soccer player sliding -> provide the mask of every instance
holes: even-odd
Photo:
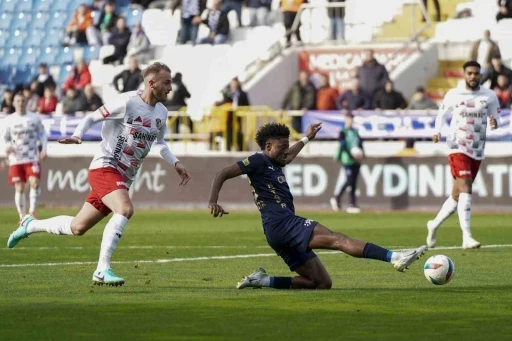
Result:
[[[282,168],[292,162],[304,146],[313,139],[321,128],[321,122],[308,127],[306,136],[290,147],[289,142],[290,131],[286,125],[274,123],[261,126],[256,135],[256,141],[262,151],[223,169],[217,173],[211,188],[209,207],[211,214],[216,217],[228,214],[218,203],[219,193],[225,181],[243,174],[247,174],[256,205],[260,211],[265,235],[268,243],[289,267],[292,272],[296,272],[299,276],[291,277],[270,276],[261,267],[238,283],[237,289],[270,287],[277,289],[331,289],[332,282],[328,272],[312,250],[317,249],[339,250],[354,257],[374,259],[393,264],[395,269],[402,272],[428,250],[426,246],[400,252],[391,251],[371,243],[364,242],[330,230],[316,221],[296,216],[292,196]]]
[[[172,89],[170,68],[163,63],[155,63],[148,66],[143,72],[144,90],[127,92],[122,94],[82,120],[72,136],[58,141],[64,144],[81,144],[81,138],[93,124],[104,121],[101,133],[103,139],[98,150],[90,165],[88,178],[91,189],[80,212],[75,216],[59,216],[42,220],[37,220],[28,215],[24,217],[16,231],[12,233],[7,242],[8,249],[15,247],[21,239],[26,238],[32,233],[45,232],[58,235],[74,235],[79,236],[84,234],[112,212],[112,216],[105,227],[101,244],[99,261],[92,278],[94,284],[116,286],[124,284],[125,280],[114,273],[111,268],[111,257],[134,210],[129,194],[129,189],[143,161],[153,145],[159,152],[160,156],[176,170],[181,179],[180,185],[186,185],[190,178],[184,166],[169,149],[164,139],[166,129],[167,109],[162,103],[167,99],[167,95]]]
[[[428,221],[427,226],[428,231],[427,240],[428,247],[435,248],[437,240],[437,230],[447,218],[457,211],[462,232],[462,245],[463,249],[479,248],[481,244],[472,237],[470,226],[472,191],[472,184],[478,173],[481,162],[484,158],[484,152],[486,137],[487,119],[492,129],[496,129],[498,125],[500,105],[495,92],[480,86],[481,72],[481,65],[475,61],[468,61],[463,66],[465,85],[448,91],[444,99],[435,122],[436,133],[433,137],[433,142],[437,143],[441,137],[441,130],[446,120],[447,116],[452,115],[447,142],[449,149],[449,162],[454,182],[452,192],[443,205],[434,220]]]

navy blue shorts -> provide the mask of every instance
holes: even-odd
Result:
[[[310,259],[317,257],[315,253],[308,247],[315,227],[318,222],[297,216],[290,216],[279,221],[268,224],[264,227],[266,238],[268,243],[274,250],[285,262],[292,272]]]

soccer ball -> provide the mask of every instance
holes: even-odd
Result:
[[[351,147],[350,153],[354,158],[359,160],[360,159],[363,157],[363,152],[361,148],[357,147],[353,147],[352,149]]]
[[[443,285],[448,283],[453,278],[454,274],[454,266],[453,262],[449,257],[442,255],[436,255],[429,258],[426,262],[424,266],[424,274],[427,279],[432,283],[436,285]]]

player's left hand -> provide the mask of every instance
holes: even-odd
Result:
[[[497,127],[497,122],[496,118],[492,117],[490,117],[490,125],[491,129],[496,129]]]
[[[319,130],[321,130],[322,126],[322,122],[318,122],[320,123],[313,124],[308,127],[306,133],[306,137],[310,140],[314,139]]]
[[[47,156],[47,153],[43,151],[41,153],[40,151],[39,158],[40,160],[44,160]]]
[[[184,186],[188,183],[191,178],[183,164],[179,161],[175,164],[175,167],[176,171],[181,178],[180,186]]]

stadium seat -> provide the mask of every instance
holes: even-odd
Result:
[[[92,46],[93,47],[86,46],[85,48],[84,46],[83,56],[84,60],[89,61],[93,60],[97,60],[99,57],[100,49],[96,47]]]
[[[4,30],[0,29],[0,46],[4,47],[8,39],[9,35],[7,30]]]
[[[12,67],[4,65],[0,66],[0,83],[5,84],[11,84],[13,76]]]
[[[11,13],[2,13],[1,17],[0,18],[0,29],[9,29],[12,21],[13,19],[13,14]]]
[[[127,26],[129,27],[133,27],[134,25],[142,22],[142,19],[143,11],[138,9],[133,9],[135,10],[129,10],[126,17],[127,21]]]
[[[166,10],[164,11],[156,9],[147,9],[142,14],[142,25],[148,38],[152,45],[175,45],[180,22],[180,19],[176,12],[173,16],[170,10]]]
[[[19,48],[10,48],[5,54],[2,59],[1,65],[5,65],[18,65],[17,64],[22,53],[22,50]]]
[[[32,77],[32,71],[30,67],[25,66],[23,67],[19,67],[17,68],[15,73],[14,80],[13,80],[15,84],[20,84],[27,85],[29,84]]]
[[[28,12],[32,11],[33,5],[33,1],[31,0],[17,0],[16,3],[17,1],[16,11],[19,12]]]
[[[23,46],[27,47],[31,47],[40,46],[46,35],[44,31],[37,29],[35,29],[31,31],[28,31],[24,40],[23,41]]]
[[[30,22],[31,24],[32,17],[31,13],[22,13],[24,12],[16,14],[16,15],[11,23],[11,30],[15,30],[18,29],[23,30],[28,29]]]
[[[60,64],[64,64],[73,63],[75,58],[74,57],[75,48],[71,47],[66,47],[62,49],[61,49],[56,61],[56,62]]]
[[[15,12],[16,5],[18,0],[4,0],[0,1],[0,9],[2,13],[8,12],[13,13],[11,12]]]
[[[41,54],[39,60],[40,63],[53,64],[57,63],[56,62],[57,57],[59,53],[59,48],[52,47],[48,47],[43,51],[41,51]]]
[[[29,47],[25,49],[24,49],[21,57],[19,61],[19,65],[32,65],[36,64],[39,58],[40,54],[40,49],[37,47]]]
[[[30,27],[30,29],[35,30],[41,30],[46,29],[47,24],[50,17],[50,14],[41,12],[34,14]]]
[[[16,29],[18,30],[11,31],[5,47],[9,48],[14,47],[20,47],[22,46],[26,36],[26,32]]]
[[[48,12],[50,11],[50,7],[52,3],[52,0],[35,0],[35,4],[34,8],[35,12]]]
[[[52,12],[67,12],[68,10],[68,5],[70,4],[70,0],[53,0],[52,3],[51,8],[50,8]]]
[[[48,33],[41,41],[42,46],[59,46],[60,44],[63,40],[65,34],[64,34],[63,30],[55,29],[51,29]]]
[[[59,69],[60,69],[58,74],[57,81],[58,84],[63,84],[64,82],[67,78],[72,69],[72,66],[70,65],[66,65],[64,66],[60,66]]]
[[[50,19],[50,28],[63,29],[64,29],[66,25],[68,20],[67,15],[65,12],[54,12]]]

